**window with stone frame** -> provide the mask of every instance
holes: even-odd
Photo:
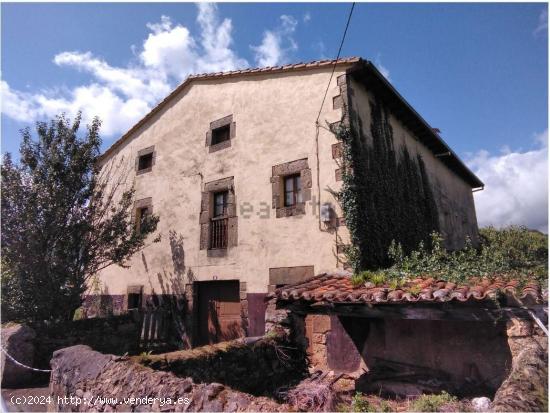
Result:
[[[136,158],[136,163],[135,167],[136,171],[136,175],[140,175],[149,172],[151,172],[153,167],[155,163],[155,158],[156,152],[155,154],[154,146],[150,146],[150,147],[140,150]]]
[[[228,190],[224,191],[216,192],[213,195],[213,215],[210,224],[209,245],[209,249],[213,250],[216,249],[223,249],[227,248],[228,234],[227,202],[228,194]]]
[[[134,223],[136,232],[140,233],[140,229],[143,223],[148,217],[152,215],[153,211],[152,210],[152,198],[145,198],[139,200],[135,202],[134,206],[135,210],[135,215]]]
[[[206,136],[206,145],[209,149],[209,153],[215,152],[224,149],[231,147],[231,143],[236,135],[236,124],[233,120],[233,115],[229,115],[210,123],[210,126]]]
[[[202,193],[200,221],[201,228],[200,235],[200,249],[207,250],[207,255],[213,257],[225,255],[228,248],[237,247],[237,228],[238,218],[236,212],[236,207],[235,190],[233,184],[233,176],[204,184],[204,189]]]
[[[272,208],[276,210],[276,218],[305,214],[305,203],[311,200],[312,177],[307,158],[305,158],[273,166],[271,179],[272,189]]]

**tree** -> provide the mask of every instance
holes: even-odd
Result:
[[[3,319],[23,321],[68,320],[82,303],[82,298],[93,277],[102,269],[113,264],[125,266],[132,255],[146,246],[146,241],[156,230],[159,218],[153,215],[140,216],[140,223],[136,225],[133,205],[134,193],[133,183],[129,182],[124,160],[99,167],[99,160],[101,140],[99,134],[101,122],[95,118],[84,134],[78,134],[82,116],[78,114],[72,123],[64,114],[49,122],[38,122],[36,126],[37,140],[33,140],[29,129],[23,129],[19,163],[14,162],[9,152],[3,156],[1,167],[1,201],[2,305]]]

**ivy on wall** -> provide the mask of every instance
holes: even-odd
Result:
[[[392,265],[387,253],[393,239],[401,244],[405,253],[414,250],[421,241],[429,243],[431,233],[439,230],[438,210],[426,171],[424,161],[420,155],[412,156],[404,144],[396,149],[387,108],[379,101],[370,101],[371,115],[371,123],[370,128],[372,139],[369,143],[363,132],[361,119],[350,114],[352,127],[346,126],[343,121],[330,128],[343,143],[342,165],[343,175],[343,184],[338,196],[351,237],[351,245],[348,249],[347,256],[349,262],[355,272],[370,269],[382,268]]]

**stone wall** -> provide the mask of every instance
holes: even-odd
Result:
[[[140,331],[140,320],[131,314],[106,318],[88,319],[50,325],[37,325],[33,326],[39,339],[35,343],[35,366],[41,368],[48,368],[50,360],[55,350],[79,344],[87,345],[98,351],[121,355],[126,353],[135,354],[139,351]]]
[[[155,411],[171,412],[176,411],[288,411],[290,407],[265,397],[255,397],[248,394],[233,390],[219,383],[195,383],[189,378],[180,378],[169,372],[155,371],[124,358],[99,353],[86,346],[79,345],[56,351],[51,362],[52,372],[50,382],[50,394],[54,402],[49,407],[49,411],[138,411],[142,412]]]
[[[157,370],[168,371],[180,377],[190,377],[196,382],[218,382],[237,390],[257,395],[273,395],[280,388],[294,385],[307,375],[307,362],[302,348],[286,340],[285,336],[273,333],[265,337],[244,338],[196,348],[192,350],[186,350],[156,355],[144,355],[134,357],[134,361]]]
[[[509,375],[498,390],[493,401],[493,410],[498,412],[513,411],[548,411],[548,338],[539,331],[531,321],[514,319],[508,322],[507,329],[508,342],[512,355],[512,368]]]

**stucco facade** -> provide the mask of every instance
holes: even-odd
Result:
[[[331,80],[332,63],[296,65],[274,70],[239,72],[227,75],[199,76],[189,79],[102,156],[103,167],[120,162],[128,165],[127,183],[135,187],[136,201],[147,204],[160,218],[158,230],[162,237],[161,242],[151,244],[130,260],[130,268],[110,267],[100,272],[97,293],[113,297],[118,311],[124,311],[128,302],[127,294],[139,287],[144,295],[174,295],[185,297],[189,307],[188,322],[192,323],[193,301],[197,301],[196,283],[206,281],[238,280],[244,330],[260,331],[262,327],[263,296],[274,286],[298,281],[311,275],[344,267],[342,247],[350,241],[340,208],[329,189],[338,190],[341,185],[338,163],[337,139],[324,125],[341,120],[348,99],[342,86],[347,73],[363,60],[347,59],[338,63]],[[466,234],[475,236],[477,230],[471,185],[451,170],[415,139],[413,133],[401,126],[398,118],[391,118],[401,144],[409,145],[425,157],[441,204],[451,211],[458,210],[467,220],[446,227],[459,245]],[[228,190],[228,246],[220,250],[209,250],[209,226],[212,222],[213,194],[219,189]],[[299,208],[285,208],[282,202],[283,179],[287,172],[301,176],[303,203]],[[355,90],[353,105],[367,123],[368,90],[351,78],[347,85]],[[212,131],[218,124],[229,128],[230,139],[220,144],[213,141]],[[153,164],[142,172],[137,173],[138,156],[153,153]],[[320,205],[331,204],[331,222],[320,221]],[[329,78],[328,94],[320,113],[318,128],[316,121]]]

